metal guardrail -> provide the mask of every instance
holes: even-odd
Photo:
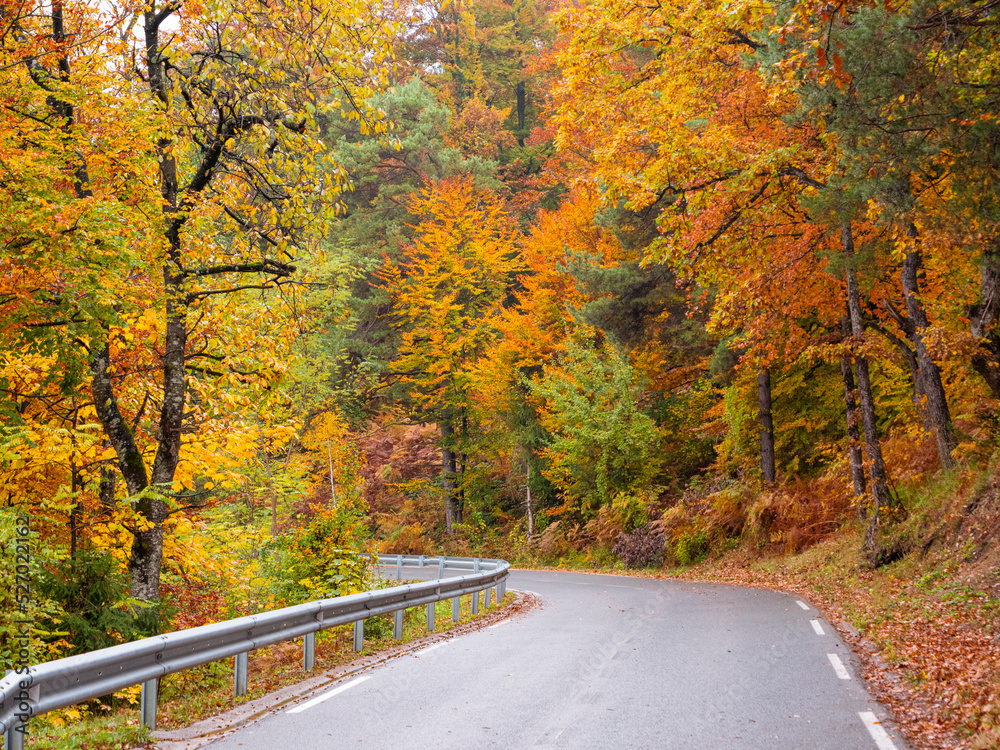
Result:
[[[354,650],[363,649],[363,623],[366,618],[394,612],[394,639],[402,639],[403,610],[427,604],[427,629],[434,630],[434,603],[451,598],[453,602],[453,620],[458,621],[460,596],[473,593],[473,613],[478,612],[479,592],[485,590],[484,606],[489,608],[494,588],[499,602],[505,594],[509,564],[504,560],[396,555],[379,555],[377,565],[396,568],[396,577],[400,580],[403,567],[437,567],[438,579],[321,600],[148,638],[29,667],[27,674],[8,673],[0,682],[0,727],[5,737],[5,750],[22,750],[26,721],[45,713],[96,698],[139,684],[143,686],[141,706],[142,724],[155,729],[157,681],[163,676],[229,657],[235,657],[234,689],[237,696],[247,693],[247,655],[251,650],[303,637],[303,665],[305,670],[313,669],[316,632],[354,622]],[[444,571],[466,571],[464,575],[443,578]]]

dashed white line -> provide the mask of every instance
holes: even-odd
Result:
[[[859,715],[875,742],[879,750],[896,750],[896,746],[873,712],[859,712]]]
[[[321,703],[369,679],[372,675],[364,675],[337,687],[306,702],[289,709],[286,713],[293,714],[298,713]]]
[[[826,635],[821,623],[818,620],[814,619],[810,621],[814,632],[818,635]]]
[[[799,607],[804,610],[808,610],[811,608],[806,603],[800,600],[795,601]]]
[[[450,641],[442,641],[442,642],[429,646],[417,651],[412,655],[416,656],[420,656],[421,655],[442,647],[448,644]]]
[[[847,680],[851,679],[850,675],[840,658],[836,653],[828,653],[827,656],[836,674],[840,679]]]

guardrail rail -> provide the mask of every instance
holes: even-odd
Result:
[[[394,640],[402,639],[404,610],[426,604],[427,631],[434,631],[435,602],[451,598],[453,622],[459,619],[459,597],[472,594],[472,613],[478,613],[480,591],[484,591],[484,606],[489,609],[493,591],[499,604],[505,594],[510,565],[504,560],[403,555],[378,555],[378,566],[395,568],[397,580],[401,580],[403,567],[437,567],[437,579],[321,600],[147,638],[29,667],[26,673],[9,672],[0,682],[0,729],[4,732],[5,750],[23,750],[24,728],[32,717],[142,684],[141,719],[144,726],[155,729],[158,680],[166,675],[229,657],[234,658],[234,691],[237,696],[247,693],[249,651],[296,638],[303,638],[303,668],[310,671],[314,666],[315,633],[333,627],[354,622],[354,651],[363,650],[364,619],[394,612]],[[462,571],[461,575],[444,578],[444,571]]]

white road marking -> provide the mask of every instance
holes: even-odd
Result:
[[[859,715],[875,742],[879,750],[896,750],[896,746],[889,735],[881,725],[874,713],[870,712],[859,712]]]
[[[813,629],[817,635],[825,635],[825,632],[821,624],[818,620],[814,619],[810,621]]]
[[[448,644],[450,641],[442,641],[442,642],[429,646],[413,653],[414,656],[419,656],[421,655],[442,647]]]
[[[286,713],[295,714],[322,703],[338,694],[343,692],[369,679],[372,675],[364,675],[337,687],[306,702],[289,709]]]
[[[509,620],[505,620],[489,626],[485,629],[494,629],[500,627],[509,623]]]
[[[827,656],[835,672],[840,679],[847,680],[852,678],[838,655],[834,653],[828,653]]]
[[[811,608],[806,603],[800,600],[795,601],[799,607],[804,610],[808,610]]]

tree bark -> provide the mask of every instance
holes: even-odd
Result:
[[[151,525],[147,528],[134,528],[128,566],[131,580],[130,593],[137,598],[153,602],[159,598],[159,573],[163,542],[162,522],[166,517],[166,504],[148,494],[149,479],[142,455],[120,410],[109,371],[109,348],[106,340],[102,347],[92,349],[91,368],[91,391],[98,417],[118,459],[118,467],[125,480],[129,496],[134,497],[133,506],[138,515]]]
[[[760,433],[760,454],[761,468],[765,482],[771,483],[775,481],[775,454],[771,394],[770,371],[765,367],[760,370],[758,377],[758,398]]]
[[[455,489],[456,467],[456,456],[452,446],[453,431],[449,421],[443,420],[440,424],[442,438],[441,442],[442,462],[442,483],[445,494],[445,509],[446,533],[450,536],[453,532],[453,525],[456,521],[455,517],[457,501]]]
[[[1000,399],[1000,338],[996,327],[998,315],[1000,311],[1000,238],[994,237],[984,249],[981,260],[981,282],[980,301],[969,309],[970,329],[978,344],[978,348],[971,361],[973,368],[983,377],[995,398]]]
[[[113,466],[105,466],[101,471],[101,477],[99,483],[99,499],[101,508],[103,513],[110,516],[114,511],[116,507],[116,496],[117,472]]]
[[[534,531],[533,514],[533,510],[530,485],[530,460],[527,464],[526,473],[526,503],[527,521],[528,525],[527,530],[527,535],[529,540],[533,535]]]
[[[79,487],[79,471],[77,466],[75,460],[71,459],[71,493],[73,500],[70,512],[69,524],[70,538],[70,559],[75,561],[77,556],[79,527],[82,505],[77,495]]]
[[[859,425],[860,416],[856,403],[856,389],[850,356],[846,353],[841,356],[841,370],[845,393],[845,401],[848,439],[849,443],[849,457],[854,493],[859,521],[866,521],[867,510],[865,506],[866,486]],[[841,325],[843,333],[846,337],[850,335],[850,325],[849,316],[845,315],[842,319]]]
[[[925,310],[919,296],[918,273],[922,263],[920,250],[914,246],[906,254],[901,273],[901,279],[907,310],[907,315],[911,323],[912,337],[919,368],[919,387],[926,401],[926,414],[936,438],[941,467],[948,470],[955,465],[951,454],[956,446],[946,395],[938,366],[934,361],[926,347],[925,332],[929,325]],[[912,239],[916,240],[916,228],[911,224],[909,232]]]
[[[525,81],[517,82],[516,89],[516,101],[518,128],[517,142],[519,146],[524,147],[524,132],[526,116],[526,90]]]
[[[890,498],[884,461],[879,441],[877,422],[867,357],[858,354],[855,358],[855,374],[858,391],[873,500],[871,511],[869,515],[864,547],[870,558],[876,551],[876,535],[881,509],[889,504]],[[855,251],[851,224],[843,224],[841,231],[842,246],[846,264],[845,278],[848,294],[848,306],[852,337],[858,342],[862,341],[864,329],[856,270],[854,266]]]

